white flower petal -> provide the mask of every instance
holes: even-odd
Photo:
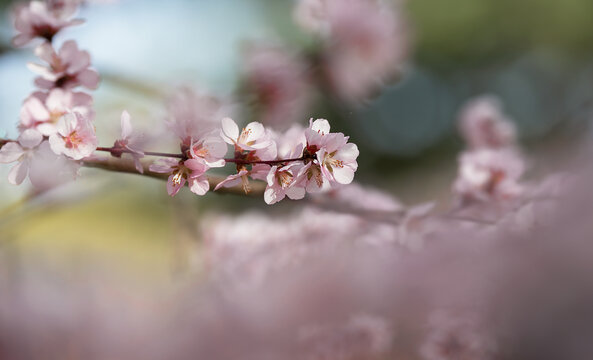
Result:
[[[192,179],[189,181],[190,191],[198,195],[203,195],[207,193],[210,187],[209,184],[208,180],[206,176],[202,176],[196,179]]]
[[[234,144],[238,138],[239,136],[239,129],[236,123],[230,118],[227,117],[222,119],[222,130],[221,134],[223,138],[226,142],[230,144]]]
[[[121,118],[121,135],[122,139],[126,139],[130,137],[132,133],[132,128],[130,115],[125,109],[122,113]]]
[[[313,121],[310,126],[313,131],[318,132],[322,134],[329,134],[330,132],[330,125],[327,119],[318,119],[314,121]]]
[[[334,167],[333,170],[333,176],[336,182],[340,183],[341,184],[349,184],[353,181],[355,170],[352,168],[348,166],[343,166],[345,167]]]

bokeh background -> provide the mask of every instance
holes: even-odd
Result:
[[[409,204],[435,199],[446,201],[456,170],[456,155],[464,147],[457,134],[456,122],[459,109],[469,98],[487,93],[501,97],[508,115],[517,123],[523,145],[533,164],[531,176],[559,167],[570,155],[578,138],[589,136],[589,121],[593,107],[593,2],[586,0],[448,0],[409,0],[405,6],[413,31],[413,52],[404,75],[361,106],[343,112],[320,99],[309,112],[312,117],[330,119],[334,128],[350,135],[361,151],[357,181],[388,191]],[[149,129],[165,117],[165,100],[179,85],[187,85],[229,98],[240,85],[241,48],[247,41],[272,41],[305,48],[310,40],[292,21],[292,0],[123,0],[87,5],[79,16],[87,20],[85,25],[68,29],[59,35],[57,43],[72,38],[91,53],[93,64],[103,78],[99,90],[94,92],[98,132],[105,147],[118,135],[119,115],[124,108],[132,114],[135,125]],[[161,181],[85,169],[75,183],[34,198],[28,187],[13,187],[4,180],[0,181],[0,242],[17,253],[24,251],[44,254],[45,260],[63,265],[96,258],[107,259],[115,266],[163,275],[187,269],[197,257],[185,250],[200,241],[200,229],[214,212],[239,213],[253,210],[277,214],[300,206],[298,202],[267,207],[262,200],[211,193],[200,199],[185,191],[173,199],[168,197]],[[9,13],[13,2],[0,0],[0,131],[14,137],[21,102],[33,89],[33,76],[25,64],[35,59],[30,49],[11,49],[10,40],[13,35]],[[10,167],[0,166],[0,175],[3,180]]]

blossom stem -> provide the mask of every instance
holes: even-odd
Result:
[[[165,157],[176,158],[184,158],[186,157],[182,154],[165,153],[161,152],[152,152],[146,151],[142,153],[147,156]],[[124,148],[104,147],[97,147],[96,151],[101,151],[113,153],[133,153],[133,152],[129,150]]]
[[[1,148],[6,144],[9,142],[11,142],[11,140],[4,139],[0,138],[0,148]]]
[[[91,157],[83,160],[83,166],[91,168],[95,168],[114,172],[140,175],[167,181],[169,174],[158,173],[150,170],[149,163],[143,163],[143,168],[144,172],[142,174],[137,171],[134,162],[128,159],[116,159],[108,157]],[[266,186],[264,182],[255,182],[251,184],[253,190],[247,195],[254,196],[262,196]],[[225,188],[223,187],[216,191],[218,193],[228,193],[232,194],[245,195],[242,186],[237,186],[235,187]],[[210,189],[213,190],[217,184],[223,181],[225,177],[213,175],[208,175],[208,180],[210,185]]]
[[[273,160],[249,160],[230,158],[224,158],[225,162],[234,163],[243,165],[254,164],[260,164],[275,165],[290,162],[298,161],[302,161],[307,158],[303,156],[298,158],[281,159]],[[147,156],[165,157],[174,158],[186,159],[188,157],[183,154],[180,154],[157,152],[144,151],[143,154]],[[129,150],[124,148],[106,147],[97,147],[96,151],[100,151],[119,154],[124,153],[134,153]],[[0,144],[2,144],[1,139]]]
[[[245,165],[250,164],[259,164],[276,165],[284,163],[297,161],[301,161],[305,160],[305,157],[300,157],[298,158],[281,159],[273,160],[251,160],[235,159],[233,158],[223,159],[227,162]]]

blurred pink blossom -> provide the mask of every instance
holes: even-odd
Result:
[[[325,72],[333,90],[345,100],[356,101],[366,98],[374,89],[381,87],[383,83],[395,74],[402,71],[409,51],[409,32],[407,23],[402,14],[399,2],[391,2],[372,0],[299,0],[294,13],[296,22],[303,28],[318,35],[323,41],[322,58]]]
[[[10,142],[4,145],[0,150],[0,163],[7,163],[18,162],[10,171],[8,175],[8,180],[11,184],[20,185],[28,175],[31,164],[31,160],[35,155],[37,148],[43,140],[43,136],[37,131],[33,129],[27,129],[21,133],[17,141],[18,142]]]
[[[257,106],[257,117],[264,124],[278,130],[283,130],[302,118],[310,100],[312,90],[308,78],[306,63],[297,55],[284,48],[276,46],[255,46],[248,47],[243,64],[248,89],[254,93]]]
[[[525,164],[519,155],[515,152],[511,150],[505,150],[482,149],[463,153],[459,156],[459,169],[458,176],[453,187],[456,194],[464,201],[498,201],[511,200],[516,198],[522,193],[523,189],[519,181],[525,170]]]
[[[219,127],[222,118],[229,115],[230,107],[217,98],[202,92],[198,92],[187,87],[182,87],[175,92],[167,101],[167,109],[168,111],[166,123],[171,130],[185,145],[189,146],[192,140],[196,140],[205,134]]]
[[[30,70],[40,75],[35,81],[36,84],[39,88],[46,89],[58,88],[69,89],[79,86],[85,87],[89,89],[97,89],[99,82],[99,76],[97,72],[90,68],[90,56],[88,52],[79,50],[75,40],[69,40],[64,43],[57,53],[50,43],[43,44],[36,48],[35,54],[48,64],[47,66],[31,63],[28,64]]]
[[[88,118],[92,118],[94,114],[92,108],[93,100],[91,96],[85,93],[68,91],[58,88],[53,88],[49,93],[39,92],[35,92],[24,101],[20,114],[20,127],[24,129],[30,128],[34,128],[41,132],[43,135],[48,136],[56,132],[56,125],[59,119],[69,111],[77,112]]]
[[[50,42],[56,34],[62,29],[69,26],[78,25],[84,21],[78,19],[72,20],[71,17],[78,7],[71,2],[66,2],[68,6],[59,6],[56,1],[51,1],[47,2],[41,1],[31,1],[29,4],[17,7],[14,15],[15,19],[15,28],[19,34],[14,37],[12,42],[17,48],[25,45],[35,38],[42,38]]]
[[[506,116],[502,111],[502,103],[495,97],[486,95],[476,98],[466,103],[460,113],[459,125],[460,131],[464,139],[471,149],[485,148],[499,148],[503,147],[514,146],[516,141],[516,130],[514,125]]]

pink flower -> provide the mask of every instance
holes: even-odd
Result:
[[[454,184],[454,191],[465,201],[509,200],[515,198],[521,194],[523,190],[522,186],[518,182],[525,169],[525,165],[522,159],[516,152],[509,150],[480,149],[474,151],[462,153],[459,159],[459,169],[458,176]]]
[[[150,165],[150,170],[154,172],[161,173],[170,174],[167,183],[167,191],[170,196],[175,196],[187,181],[189,187],[192,192],[198,195],[204,195],[209,189],[208,177],[204,174],[208,170],[208,166],[202,161],[194,159],[182,160],[178,160],[170,158],[163,158]]]
[[[307,71],[307,66],[301,58],[281,47],[263,46],[253,46],[248,48],[243,62],[245,75],[248,86],[254,92],[257,102],[256,108],[257,116],[264,124],[279,129],[285,128],[300,119],[308,104],[311,91]]]
[[[0,163],[6,163],[19,162],[9,171],[8,180],[11,184],[20,185],[24,180],[29,172],[31,166],[31,162],[38,146],[42,143],[43,137],[37,130],[29,129],[21,133],[17,142],[10,142],[4,145],[0,150]]]
[[[460,130],[463,137],[471,149],[486,148],[498,148],[512,146],[516,143],[516,130],[514,125],[506,116],[502,111],[502,104],[496,97],[490,96],[482,96],[468,102],[462,109],[459,121]]]
[[[36,48],[35,53],[49,65],[47,66],[31,63],[28,64],[29,68],[34,72],[40,75],[35,81],[36,85],[43,89],[51,89],[56,87],[66,89],[70,89],[78,86],[82,86],[91,89],[96,89],[99,82],[99,74],[94,70],[90,69],[90,56],[88,52],[79,50],[75,41],[71,40],[65,42],[57,53],[53,48],[51,44],[46,43]]]
[[[248,193],[250,190],[248,179],[249,176],[255,179],[265,180],[270,169],[270,165],[264,164],[257,164],[257,161],[276,159],[277,153],[276,143],[272,140],[272,133],[266,130],[261,123],[253,122],[239,132],[237,124],[231,118],[223,118],[222,125],[221,135],[225,142],[234,146],[234,158],[243,162],[237,162],[237,169],[238,173],[230,176],[216,186],[215,191],[221,187],[231,187],[241,183],[245,192]],[[251,171],[246,167],[251,166]]]
[[[43,38],[50,42],[57,32],[66,27],[81,24],[83,20],[71,20],[69,19],[73,14],[77,6],[55,6],[54,2],[31,1],[28,5],[18,7],[15,12],[15,28],[19,34],[13,38],[13,43],[17,48],[25,45],[35,38]]]
[[[340,133],[330,133],[330,126],[328,121],[324,119],[318,119],[314,121],[311,118],[310,126],[305,132],[307,143],[303,155],[308,161],[301,170],[298,177],[300,182],[311,192],[323,190],[325,186],[335,184],[347,184],[351,183],[358,166],[356,159],[359,154],[357,146],[352,143],[348,143],[349,138]]]
[[[58,155],[63,154],[68,157],[77,160],[90,156],[94,152],[97,147],[97,140],[94,127],[89,119],[79,113],[71,112],[64,115],[59,121],[57,125],[57,132],[49,136],[49,141],[52,151]]]
[[[20,113],[20,129],[35,128],[44,135],[48,136],[56,132],[56,124],[61,117],[70,111],[79,113],[86,117],[92,118],[93,114],[92,109],[93,98],[87,94],[78,92],[72,92],[57,88],[52,90],[48,93],[36,92],[27,98],[24,103]]]
[[[267,204],[273,204],[282,200],[287,196],[291,199],[295,200],[302,199],[305,195],[305,188],[298,186],[294,180],[297,174],[294,169],[299,167],[299,164],[293,162],[281,167],[277,166],[273,166],[270,170],[267,176],[267,186],[264,193],[264,199]]]
[[[125,152],[128,152],[132,157],[134,161],[136,169],[140,174],[144,172],[143,166],[140,160],[144,156],[144,152],[139,147],[139,138],[133,135],[133,131],[130,114],[124,110],[121,116],[121,139],[115,141],[113,148],[112,155],[119,157]]]
[[[281,200],[286,196],[294,200],[303,198],[305,194],[305,188],[296,182],[300,169],[304,166],[303,161],[294,161],[270,167],[265,179],[267,186],[264,195],[264,200],[269,204],[273,204]],[[293,125],[290,129],[283,134],[276,134],[274,137],[277,144],[278,154],[278,159],[294,159],[302,157],[303,151],[306,144],[305,129],[298,125]]]
[[[333,90],[346,100],[355,101],[367,96],[385,80],[401,71],[408,54],[408,26],[399,8],[392,8],[382,1],[370,0],[300,0],[295,10],[295,19],[301,27],[318,35],[324,40],[323,59],[325,72]]]
[[[228,147],[224,140],[220,136],[220,131],[214,130],[191,144],[190,153],[191,158],[203,161],[209,168],[216,167],[221,167],[225,165],[224,157],[228,151]]]
[[[222,125],[221,136],[227,143],[235,146],[236,151],[247,150],[245,151],[262,150],[271,147],[275,145],[262,124],[257,122],[251,122],[239,132],[239,129],[236,123],[230,118],[222,118]]]

